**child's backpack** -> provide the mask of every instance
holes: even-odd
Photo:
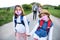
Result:
[[[20,17],[21,21],[20,19],[21,23],[22,24],[25,26],[25,24],[23,18],[25,16],[22,16]],[[16,15],[14,19],[15,24],[15,28],[17,24],[16,18],[17,19]],[[27,20],[28,24],[28,26],[30,22]]]
[[[47,29],[46,31],[48,22],[45,21],[43,25],[40,29],[35,31],[36,34],[40,37],[46,37],[48,34]],[[54,23],[51,23],[51,28],[53,24]],[[39,22],[40,24],[40,21]]]

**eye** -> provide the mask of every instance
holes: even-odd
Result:
[[[15,11],[17,10],[16,8]]]
[[[20,8],[19,11],[21,10]]]

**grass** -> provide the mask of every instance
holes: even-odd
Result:
[[[52,15],[56,17],[60,18],[60,10],[56,9],[48,9],[48,10],[51,14]]]

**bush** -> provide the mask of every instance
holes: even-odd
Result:
[[[54,9],[59,9],[60,11],[60,4],[59,6],[55,6]]]
[[[32,10],[32,6],[27,4],[23,4],[25,5],[22,5],[23,9],[26,10]]]
[[[32,5],[30,4],[23,4],[22,6],[26,15],[31,13],[32,9]]]
[[[0,26],[11,21],[12,21],[13,12],[11,8],[10,7],[7,11],[7,8],[0,8]]]

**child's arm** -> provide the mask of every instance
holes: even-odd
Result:
[[[37,23],[36,26],[35,25],[33,29],[30,33],[30,35],[34,34],[34,33],[37,29],[39,25],[39,23]]]
[[[29,35],[29,28],[27,20],[25,16],[23,17],[25,18],[23,18],[26,30],[26,34]]]
[[[13,17],[13,26],[15,27],[14,16]]]
[[[13,31],[15,32],[15,25],[14,18],[14,14],[12,20],[13,18],[12,22],[13,20],[13,28],[14,30]]]

